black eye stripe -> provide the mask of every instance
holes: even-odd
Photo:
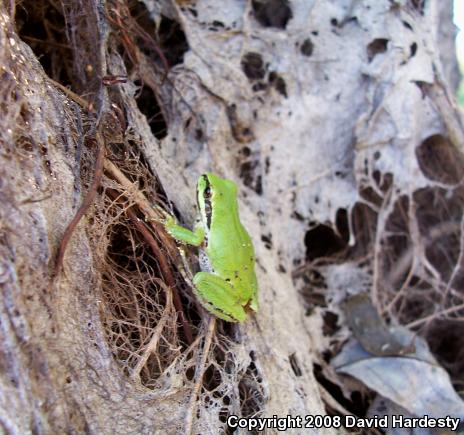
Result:
[[[211,205],[210,201],[205,199],[205,205],[206,223],[209,230],[211,227],[212,208]]]
[[[211,196],[211,189],[208,177],[204,174],[203,178],[206,184],[203,194],[205,206],[206,222],[206,224],[209,230],[211,227],[211,219],[212,213],[211,200],[210,202]]]

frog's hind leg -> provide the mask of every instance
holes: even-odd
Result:
[[[195,276],[193,282],[195,291],[202,306],[217,317],[230,322],[241,322],[245,320],[247,316],[240,302],[236,291],[232,285],[228,282],[216,275],[205,272],[198,272]]]

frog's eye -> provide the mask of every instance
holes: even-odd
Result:
[[[207,186],[204,191],[204,198],[207,199],[211,198],[211,190],[210,186]]]

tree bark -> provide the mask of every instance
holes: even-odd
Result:
[[[450,57],[438,52],[438,2],[368,0],[345,2],[307,1],[143,1],[129,7],[123,2],[86,1],[3,3],[0,8],[0,81],[1,311],[0,423],[6,433],[183,433],[191,420],[195,434],[224,432],[227,415],[277,417],[324,414],[328,409],[339,411],[313,374],[313,362],[324,365],[321,353],[329,347],[326,316],[352,287],[367,286],[379,310],[388,302],[381,290],[384,271],[373,253],[398,198],[432,186],[424,161],[416,158],[416,151],[426,139],[439,134],[451,149],[462,148],[462,124],[444,77],[453,77]],[[184,282],[174,244],[152,218],[151,204],[173,204],[181,221],[192,227],[196,215],[195,182],[207,170],[238,182],[241,219],[252,236],[256,251],[260,309],[245,324],[233,325],[219,322],[208,346],[207,317]],[[71,232],[69,226],[87,197],[89,203]],[[336,428],[314,429],[304,433],[336,433]],[[333,255],[349,251],[340,263]],[[364,205],[368,220],[359,221]],[[103,166],[99,172],[97,163],[100,150]],[[315,275],[325,281],[318,288]],[[199,397],[191,396],[199,384]],[[195,269],[195,255],[188,256]]]

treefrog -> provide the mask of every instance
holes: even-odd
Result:
[[[164,223],[167,232],[179,242],[198,247],[201,270],[193,278],[194,291],[201,304],[210,312],[219,318],[231,322],[242,322],[247,318],[246,307],[256,312],[258,308],[257,291],[258,287],[255,272],[255,260],[254,249],[250,236],[240,221],[237,198],[237,186],[233,181],[221,178],[211,173],[207,173],[200,176],[197,183],[197,203],[199,210],[199,217],[193,231],[180,226],[171,215]]]

